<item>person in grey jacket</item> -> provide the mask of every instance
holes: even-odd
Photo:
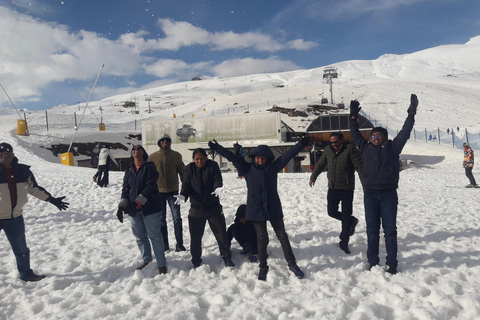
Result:
[[[350,237],[354,234],[358,219],[353,216],[353,203],[355,184],[355,179],[354,172],[358,171],[361,180],[362,178],[361,171],[363,164],[361,156],[357,148],[352,144],[346,143],[342,132],[332,132],[329,139],[331,145],[326,147],[322,155],[318,161],[311,175],[309,183],[310,187],[314,185],[318,176],[327,168],[328,189],[327,200],[327,211],[329,216],[342,222],[342,229],[340,235],[340,247],[346,254],[350,254],[348,245]],[[341,211],[338,210],[341,202]]]
[[[362,170],[363,178],[365,214],[367,230],[367,257],[370,268],[379,264],[379,242],[380,224],[384,231],[385,244],[387,253],[386,260],[388,266],[387,273],[396,274],[398,265],[397,254],[398,249],[397,242],[397,228],[396,223],[398,204],[398,197],[397,192],[399,177],[400,165],[399,156],[408,139],[413,128],[418,104],[417,96],[412,93],[410,105],[407,111],[408,115],[402,128],[396,137],[392,140],[388,140],[388,132],[385,128],[379,127],[371,129],[371,141],[367,141],[360,132],[357,117],[361,108],[358,100],[351,101],[350,108],[350,132],[362,156],[364,165]]]
[[[17,265],[21,280],[29,282],[34,281],[39,281],[46,277],[45,275],[36,275],[30,267],[30,251],[27,246],[25,234],[25,225],[23,215],[23,207],[28,201],[27,195],[30,194],[41,200],[49,202],[54,205],[60,210],[67,210],[69,203],[63,201],[65,196],[57,198],[52,197],[46,190],[38,185],[32,172],[29,166],[18,163],[18,159],[14,155],[12,146],[7,143],[0,143],[0,231],[3,230],[10,244],[16,259]]]

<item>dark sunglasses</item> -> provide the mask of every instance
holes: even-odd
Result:
[[[0,148],[0,152],[11,152],[13,151],[12,148],[7,146],[1,145]]]
[[[141,147],[134,147],[133,146],[132,151],[136,150],[139,151],[137,150],[142,150],[143,152],[143,148]]]
[[[383,134],[375,134],[377,135],[372,135],[371,137],[372,139],[377,138],[383,138]]]

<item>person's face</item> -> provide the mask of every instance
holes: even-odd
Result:
[[[144,152],[142,147],[138,146],[134,146],[132,149],[132,155],[135,161],[136,160],[143,160],[143,158]]]
[[[6,151],[2,151],[4,152],[0,152],[0,164],[4,165],[5,166],[10,166],[12,162],[14,157],[14,153],[12,152]]]
[[[371,141],[374,146],[377,146],[382,144],[386,139],[386,137],[380,132],[373,132],[372,134]]]
[[[193,159],[196,166],[200,168],[204,167],[206,163],[207,159],[203,154],[199,152],[194,155],[194,159]]]
[[[334,136],[330,137],[330,143],[335,150],[338,151],[343,143],[344,141],[344,139],[341,139],[337,136]]]
[[[171,140],[167,139],[165,139],[160,142],[160,144],[161,148],[166,150],[170,148],[171,146]]]
[[[257,165],[264,166],[266,164],[267,160],[267,158],[263,156],[256,156],[255,158],[255,162]]]

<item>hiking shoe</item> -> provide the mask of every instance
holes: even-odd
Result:
[[[225,266],[229,268],[235,268],[235,264],[233,262],[230,258],[224,258]]]
[[[175,252],[179,252],[186,251],[186,248],[182,245],[178,245],[177,243],[176,247]]]
[[[398,271],[396,267],[391,266],[385,271],[393,275],[398,273]]]
[[[193,262],[192,260],[193,266],[193,268],[197,268],[201,266],[202,262],[202,259],[200,259],[200,261]]]
[[[167,267],[165,266],[160,266],[162,267],[158,267],[159,273],[160,274],[166,274],[167,272]]]
[[[348,244],[339,243],[339,245],[342,251],[343,250],[346,254],[350,254],[351,253],[348,247]]]
[[[36,282],[41,280],[47,277],[45,276],[47,275],[39,275],[33,274],[23,279],[22,280],[26,282]]]
[[[259,271],[258,280],[265,281],[266,281],[267,275],[269,269],[268,265],[266,268],[260,268]]]
[[[165,245],[164,246],[164,250],[165,252],[170,250],[170,248],[168,244],[167,244]]]
[[[146,267],[149,263],[150,262],[142,262],[142,264],[137,267],[136,270],[141,270]]]
[[[352,218],[352,223],[351,223],[349,235],[352,236],[354,235],[355,231],[355,229],[359,221],[357,218],[353,217]]]
[[[478,186],[473,184],[469,184],[465,187],[468,188],[477,188]]]
[[[289,266],[289,271],[295,275],[296,277],[300,279],[301,278],[305,275],[304,274],[296,264],[295,264],[291,266]]]

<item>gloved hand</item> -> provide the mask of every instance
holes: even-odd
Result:
[[[123,209],[124,212],[130,215],[135,215],[136,213],[136,211],[137,203],[133,201],[134,202],[131,202],[125,207]]]
[[[217,150],[219,145],[217,141],[214,138],[211,142],[210,140],[208,144],[210,149],[213,150]]]
[[[242,153],[243,149],[241,145],[237,143],[235,143],[234,146],[234,150],[236,155],[242,155]]]
[[[417,110],[418,104],[418,100],[416,95],[415,94],[411,94],[411,103],[407,111],[410,115],[411,114],[415,115]]]
[[[136,209],[141,209],[142,205],[140,202],[136,201],[134,201],[136,204]]]
[[[69,203],[63,201],[64,198],[65,200],[65,196],[56,198],[55,198],[51,196],[45,200],[56,206],[60,211],[65,210],[68,208]]]
[[[252,262],[257,262],[258,260],[258,254],[253,254],[252,256],[251,254],[248,258],[249,261]]]
[[[176,200],[174,204],[176,205],[180,205],[185,203],[185,196],[184,196],[180,194],[176,195],[174,195],[174,198],[176,198]]]
[[[211,195],[215,195],[218,198],[220,198],[224,196],[223,192],[224,188],[225,187],[218,187],[220,188],[216,188],[211,194]]]
[[[360,104],[357,100],[351,100],[350,107],[350,117],[354,117],[357,118],[359,113],[361,109]]]
[[[116,213],[118,219],[122,224],[123,222],[123,208],[119,207],[117,211],[117,215]]]
[[[305,147],[309,145],[310,143],[310,137],[306,136],[304,136],[300,141],[301,144]]]

